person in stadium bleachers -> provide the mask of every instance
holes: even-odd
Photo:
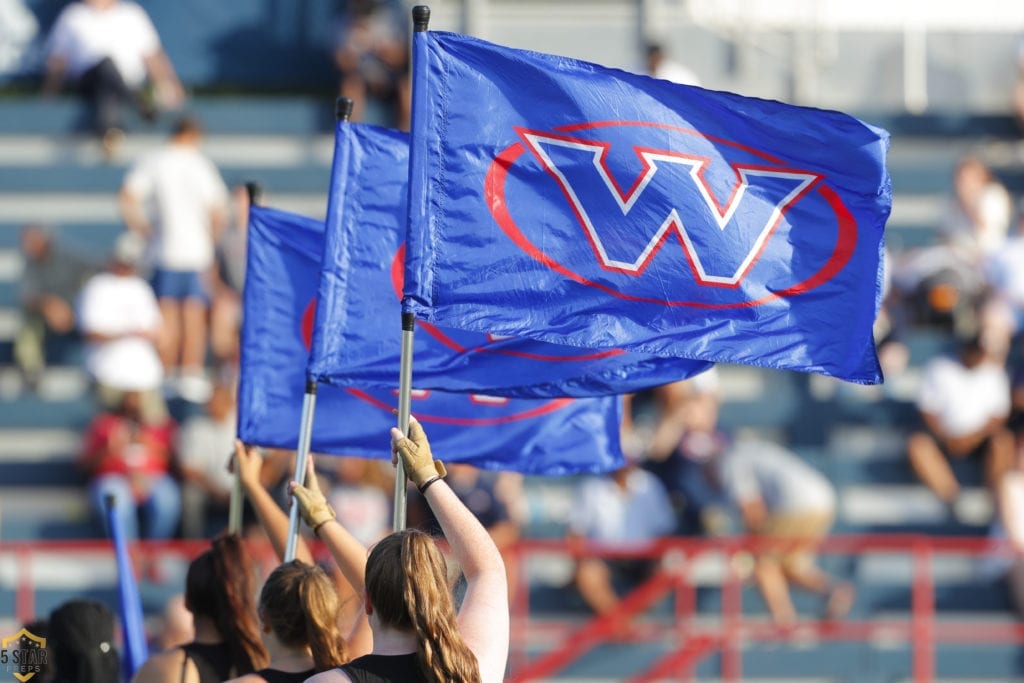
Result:
[[[728,500],[737,509],[744,532],[763,545],[754,549],[754,579],[775,623],[784,627],[793,627],[798,616],[789,591],[792,586],[820,595],[824,600],[823,617],[835,620],[846,615],[853,604],[854,590],[851,584],[831,578],[815,562],[815,549],[828,534],[834,522],[836,503],[836,490],[824,475],[784,447],[766,440],[755,439],[739,441],[724,448],[721,452],[706,453],[704,470],[709,482],[724,492]]]
[[[210,350],[221,374],[233,376],[237,374],[240,346],[240,333],[242,318],[242,297],[244,285],[247,253],[248,212],[251,194],[259,197],[262,191],[258,184],[250,182],[243,186],[233,187],[231,193],[232,215],[229,225],[221,234],[215,246],[215,266],[212,270],[213,276],[212,295],[210,309]]]
[[[148,240],[153,269],[151,284],[158,299],[165,326],[160,342],[160,354],[167,374],[167,388],[188,401],[202,403],[208,398],[210,388],[205,369],[209,340],[207,319],[211,297],[210,281],[214,260],[214,246],[228,219],[228,190],[217,168],[201,151],[202,127],[196,118],[187,115],[176,122],[169,141],[159,149],[141,158],[126,174],[120,193],[121,214],[130,230]]]
[[[1006,368],[989,359],[978,335],[972,335],[960,341],[956,354],[939,356],[928,362],[924,369],[917,401],[920,424],[908,435],[907,450],[911,465],[921,481],[956,513],[961,488],[949,461],[976,459],[980,461],[987,487],[994,494],[1003,475],[1012,464],[1015,438],[1007,427],[1010,410],[1011,390]]]
[[[162,47],[158,33],[144,9],[134,2],[118,0],[79,0],[66,5],[57,18],[48,38],[46,69],[43,93],[56,94],[66,81],[88,102],[93,113],[94,125],[108,157],[114,154],[124,136],[124,110],[133,105],[148,119],[154,118],[159,109],[177,109],[185,99],[183,89],[173,66]],[[146,92],[147,83],[153,88],[151,94]]]
[[[417,681],[450,680],[496,683],[504,680],[509,648],[509,605],[506,575],[501,555],[486,530],[446,484],[444,466],[434,459],[421,425],[412,418],[408,438],[396,429],[391,430],[393,453],[400,457],[411,482],[424,494],[466,579],[465,595],[457,612],[448,582],[445,560],[433,538],[421,531],[410,529],[392,533],[374,545],[367,556],[365,549],[338,521],[313,477],[307,477],[311,488],[291,482],[291,489],[305,522],[325,544],[357,591],[365,594],[365,609],[373,635],[373,652],[341,667],[310,678],[311,682],[374,680],[385,681]]]
[[[706,485],[701,471],[690,451],[698,452],[720,448],[725,436],[718,431],[718,419],[721,402],[720,377],[715,367],[687,380],[660,387],[656,391],[664,392],[671,397],[658,414],[650,440],[633,457],[643,457],[643,467],[657,476],[669,494],[678,522],[678,530],[682,533],[715,533],[715,518],[708,512],[713,510],[714,494]]]
[[[75,300],[86,280],[99,270],[99,265],[87,257],[57,243],[50,230],[42,225],[32,224],[24,227],[21,234],[21,249],[24,265],[19,291],[22,314],[22,325],[16,336],[13,351],[14,359],[26,386],[32,391],[36,388],[49,356],[62,347],[79,342],[74,309]]]
[[[115,615],[104,603],[90,599],[70,599],[59,606],[49,615],[47,645],[54,683],[107,683],[120,681],[121,664],[115,633]]]
[[[411,86],[409,75],[409,55],[408,22],[403,5],[389,0],[349,0],[333,57],[340,76],[340,95],[352,98],[354,105],[352,119],[358,121],[365,120],[368,99],[386,106],[393,111],[393,122],[376,122],[390,124],[401,130],[409,130]]]
[[[162,539],[172,538],[177,531],[181,515],[181,490],[172,473],[172,447],[175,425],[169,417],[159,423],[143,420],[142,403],[139,392],[124,392],[121,404],[117,410],[104,412],[95,417],[85,433],[79,464],[89,478],[89,497],[95,513],[101,520],[104,516],[106,495],[114,495],[127,538],[133,538]]]
[[[84,364],[93,382],[98,401],[105,410],[112,410],[120,406],[125,392],[139,392],[142,402],[142,417],[147,423],[162,424],[168,415],[160,389],[163,378],[163,369],[155,346],[162,333],[162,317],[151,287],[136,273],[143,254],[144,245],[136,235],[124,232],[116,241],[106,269],[87,280],[76,301],[76,316],[79,330],[86,342]]]
[[[186,577],[185,602],[194,619],[195,636],[192,641],[178,648],[152,655],[135,674],[132,683],[220,683],[230,678],[253,672],[265,666],[268,660],[268,655],[260,637],[255,604],[255,570],[238,535],[225,533],[213,539],[211,547],[190,563]]]
[[[643,550],[645,546],[658,539],[672,534],[676,528],[675,515],[667,492],[657,477],[639,466],[636,460],[628,459],[625,466],[609,474],[588,476],[577,485],[568,524],[567,540],[575,552],[581,553],[577,558],[573,579],[576,587],[587,606],[597,615],[605,614],[618,605],[620,592],[634,587],[650,576],[658,564],[655,560],[647,557],[625,558],[607,558],[586,551],[586,544],[593,543],[617,550]],[[628,632],[629,625],[623,623],[623,633]]]
[[[650,42],[645,47],[646,73],[652,77],[673,82],[678,84],[700,86],[700,78],[689,68],[680,63],[669,58],[662,44],[657,42]]]
[[[980,331],[984,347],[996,362],[1006,362],[1011,355],[1013,342],[1024,329],[1024,201],[1017,206],[1017,227],[1001,248],[988,256],[984,265],[989,290],[981,310],[980,321]]]
[[[234,447],[236,427],[236,404],[233,384],[218,380],[214,385],[203,413],[191,415],[184,419],[178,432],[175,450],[182,480],[183,511],[182,518],[182,536],[186,538],[209,538],[211,529],[219,530],[226,527],[233,479],[226,465]]]

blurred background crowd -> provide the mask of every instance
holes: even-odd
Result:
[[[731,366],[631,396],[623,438],[629,465],[606,476],[538,480],[453,465],[448,479],[504,549],[525,538],[558,538],[628,549],[660,537],[780,536],[801,542],[745,555],[743,573],[756,595],[747,607],[790,635],[808,613],[828,620],[908,611],[912,571],[872,554],[816,557],[815,548],[831,534],[918,534],[993,539],[993,553],[936,559],[938,612],[1011,620],[1024,613],[1024,564],[1004,549],[1024,549],[1024,10],[982,2],[970,11],[939,1],[909,18],[909,2],[890,2],[871,19],[825,11],[835,3],[746,3],[746,12],[700,0],[602,0],[520,3],[509,0],[449,0],[435,5],[431,28],[465,31],[509,45],[575,56],[683,83],[847,111],[891,130],[894,209],[887,233],[882,307],[875,330],[886,383],[868,388],[811,376]],[[247,211],[251,199],[320,217],[326,210],[334,97],[355,99],[354,120],[408,128],[409,4],[398,0],[329,0],[159,3],[122,0],[0,0],[0,364],[0,542],[103,538],[102,500],[116,495],[129,533],[141,539],[207,539],[225,527],[231,483],[226,464],[233,447]],[[545,562],[507,563],[541,610],[575,615],[607,613],[659,560],[582,555]],[[323,457],[317,463],[339,518],[367,544],[391,528],[392,471],[389,462]],[[71,595],[107,596],[110,578],[86,565],[73,581],[39,564],[29,580],[41,615]],[[260,480],[282,505],[293,454],[267,450]],[[156,564],[147,569],[147,613],[157,625],[176,573]],[[0,623],[19,623],[14,593],[24,578],[1,572]],[[1014,645],[985,662],[997,675],[1022,674]],[[409,524],[431,527],[427,509],[413,497]],[[622,622],[620,638],[632,638],[634,624]]]

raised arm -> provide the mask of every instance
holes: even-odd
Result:
[[[290,490],[298,504],[302,518],[315,534],[328,548],[346,579],[361,597],[365,588],[365,569],[367,557],[367,548],[359,541],[336,519],[336,515],[321,490],[313,469],[313,458],[310,454],[306,480],[307,487],[291,481]]]
[[[233,465],[237,470],[243,491],[251,503],[261,524],[265,530],[279,560],[283,561],[287,544],[289,525],[289,518],[259,480],[262,467],[262,458],[255,448],[236,440]],[[312,554],[304,539],[300,537],[296,549],[296,559],[309,564],[313,564]]]
[[[458,617],[460,633],[478,659],[483,681],[502,681],[506,667],[509,641],[509,610],[507,577],[501,554],[486,530],[474,515],[459,499],[443,479],[445,472],[443,465],[433,459],[429,443],[420,423],[411,417],[408,439],[397,429],[391,429],[393,451],[401,457],[409,478],[420,489],[435,515],[456,559],[460,564],[467,583],[467,589]]]

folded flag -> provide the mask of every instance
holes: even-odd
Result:
[[[457,34],[428,31],[414,37],[414,94],[404,308],[432,324],[530,338],[598,350],[617,348],[660,355],[821,373],[864,384],[882,381],[871,332],[880,301],[882,232],[891,208],[891,185],[885,165],[889,134],[845,114],[685,86],[571,59],[507,48]]]
[[[245,442],[268,447],[296,449],[307,374],[305,370],[312,340],[321,255],[324,244],[324,222],[267,208],[251,207],[249,225],[247,275],[244,293],[238,409],[238,437]],[[411,411],[424,424],[436,452],[445,459],[491,469],[513,470],[528,474],[551,475],[607,471],[619,467],[623,461],[619,440],[621,398],[526,400],[414,390]],[[391,458],[388,431],[397,421],[391,410],[398,404],[394,390],[319,385],[311,441],[313,452],[362,457]],[[399,345],[400,327],[395,318],[390,343]],[[397,383],[399,370],[396,355],[392,375]]]
[[[394,386],[400,351],[398,336],[401,307],[405,232],[408,213],[408,134],[364,124],[339,122],[336,129],[336,143],[312,347],[307,370],[312,378],[342,386]],[[415,341],[413,364],[416,387],[456,392],[476,392],[499,396],[528,397],[601,396],[623,394],[692,376],[712,366],[709,362],[665,358],[615,349],[594,351],[527,339],[502,337],[420,323]]]

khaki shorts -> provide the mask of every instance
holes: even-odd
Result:
[[[781,538],[779,548],[769,548],[762,555],[775,557],[785,566],[803,566],[814,561],[814,550],[820,541],[826,537],[834,522],[834,512],[821,512],[789,513],[770,515],[766,523],[763,536],[767,538]]]

